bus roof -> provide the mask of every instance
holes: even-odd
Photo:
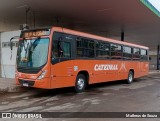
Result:
[[[149,48],[148,47],[139,45],[126,42],[121,41],[108,38],[95,35],[82,32],[77,31],[64,28],[60,27],[52,27],[52,31],[54,31],[66,33],[74,35],[76,35],[89,38],[94,39],[101,40],[109,42],[123,45],[135,47],[139,48],[146,49],[148,50]]]

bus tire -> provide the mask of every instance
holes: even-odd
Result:
[[[82,74],[78,74],[77,79],[76,77],[75,87],[75,91],[76,93],[80,93],[84,91],[86,86],[86,77]]]
[[[134,78],[134,74],[133,71],[129,71],[127,81],[128,84],[131,84],[132,83]]]

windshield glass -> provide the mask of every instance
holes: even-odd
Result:
[[[49,38],[35,38],[37,39],[27,40],[20,40],[19,42],[19,46],[17,52],[17,67],[22,67],[35,68],[43,66],[47,61],[48,52]]]

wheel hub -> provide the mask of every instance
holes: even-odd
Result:
[[[129,81],[132,82],[132,78],[133,80],[132,75],[133,74],[130,74],[129,77]]]
[[[81,77],[77,82],[77,85],[80,90],[83,89],[84,85],[84,81]]]

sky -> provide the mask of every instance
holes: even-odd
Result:
[[[160,12],[160,0],[148,0],[156,9]]]

